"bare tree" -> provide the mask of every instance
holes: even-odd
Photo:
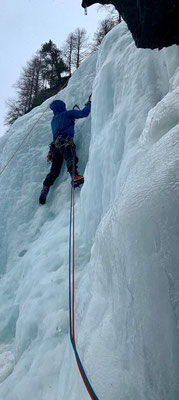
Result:
[[[29,111],[31,110],[34,98],[37,96],[42,87],[41,79],[40,75],[41,69],[41,59],[39,56],[35,56],[27,63],[26,67],[24,67],[21,73],[20,77],[14,86],[17,90],[18,99],[18,103],[20,107],[24,114]]]
[[[97,49],[100,45],[103,39],[108,32],[117,24],[115,20],[108,18],[101,21],[100,22],[97,30],[94,34],[93,42],[92,47],[92,49],[93,51]]]
[[[121,22],[121,16],[118,11],[115,7],[116,6],[111,5],[107,4],[109,5],[99,5],[98,9],[101,10],[105,9],[108,13],[106,17],[106,19],[111,19],[115,21],[116,23],[117,24]]]
[[[87,33],[85,29],[83,29],[77,28],[74,33],[74,46],[72,62],[75,68],[79,68],[80,65],[83,59],[88,55],[87,44],[88,39],[87,38]]]
[[[12,125],[18,117],[22,116],[24,113],[17,101],[17,100],[11,98],[6,101],[6,105],[8,106],[8,111],[4,120],[5,125]]]
[[[67,68],[68,71],[70,76],[71,76],[72,70],[72,62],[74,47],[75,46],[74,33],[70,33],[67,38],[65,44],[64,44],[62,52]]]
[[[40,74],[41,72],[41,58],[37,55],[30,60],[22,70],[20,76],[18,80],[14,86],[17,91],[17,99],[8,99],[6,103],[8,107],[8,111],[5,120],[5,125],[11,125],[18,117],[23,115],[29,111],[33,108],[33,103],[35,98],[39,93],[42,88],[42,83]]]

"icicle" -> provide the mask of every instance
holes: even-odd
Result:
[[[87,14],[87,6],[85,2],[84,4],[84,12],[86,16]]]

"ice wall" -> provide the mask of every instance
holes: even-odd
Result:
[[[178,296],[179,274],[178,270],[179,248],[179,207],[178,203],[179,183],[178,161],[179,147],[179,111],[178,107],[179,85],[179,50],[176,46],[158,51],[136,49],[125,24],[121,23],[107,35],[98,53],[90,56],[73,76],[68,86],[58,97],[66,102],[69,108],[76,103],[82,107],[90,92],[93,91],[91,116],[76,123],[76,141],[80,170],[85,175],[85,183],[81,191],[76,191],[76,324],[77,346],[87,374],[99,400],[177,400],[179,396]],[[46,205],[39,208],[38,197],[42,181],[48,170],[45,160],[47,145],[51,140],[50,133],[51,112],[47,110],[32,134],[0,179],[1,217],[1,266],[0,295],[1,307],[0,332],[0,399],[7,400],[43,400],[66,400],[89,399],[78,372],[69,340],[68,311],[68,248],[70,189],[70,180],[64,166],[60,177],[51,191]],[[51,99],[14,123],[7,137],[1,139],[3,165],[42,112],[46,109]]]

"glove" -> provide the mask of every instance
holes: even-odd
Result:
[[[47,155],[47,162],[50,162],[52,159],[52,152],[50,150]]]

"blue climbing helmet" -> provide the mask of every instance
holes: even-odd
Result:
[[[60,112],[66,111],[66,106],[64,102],[60,100],[55,100],[50,104],[50,108],[54,113],[55,114],[62,113]]]

